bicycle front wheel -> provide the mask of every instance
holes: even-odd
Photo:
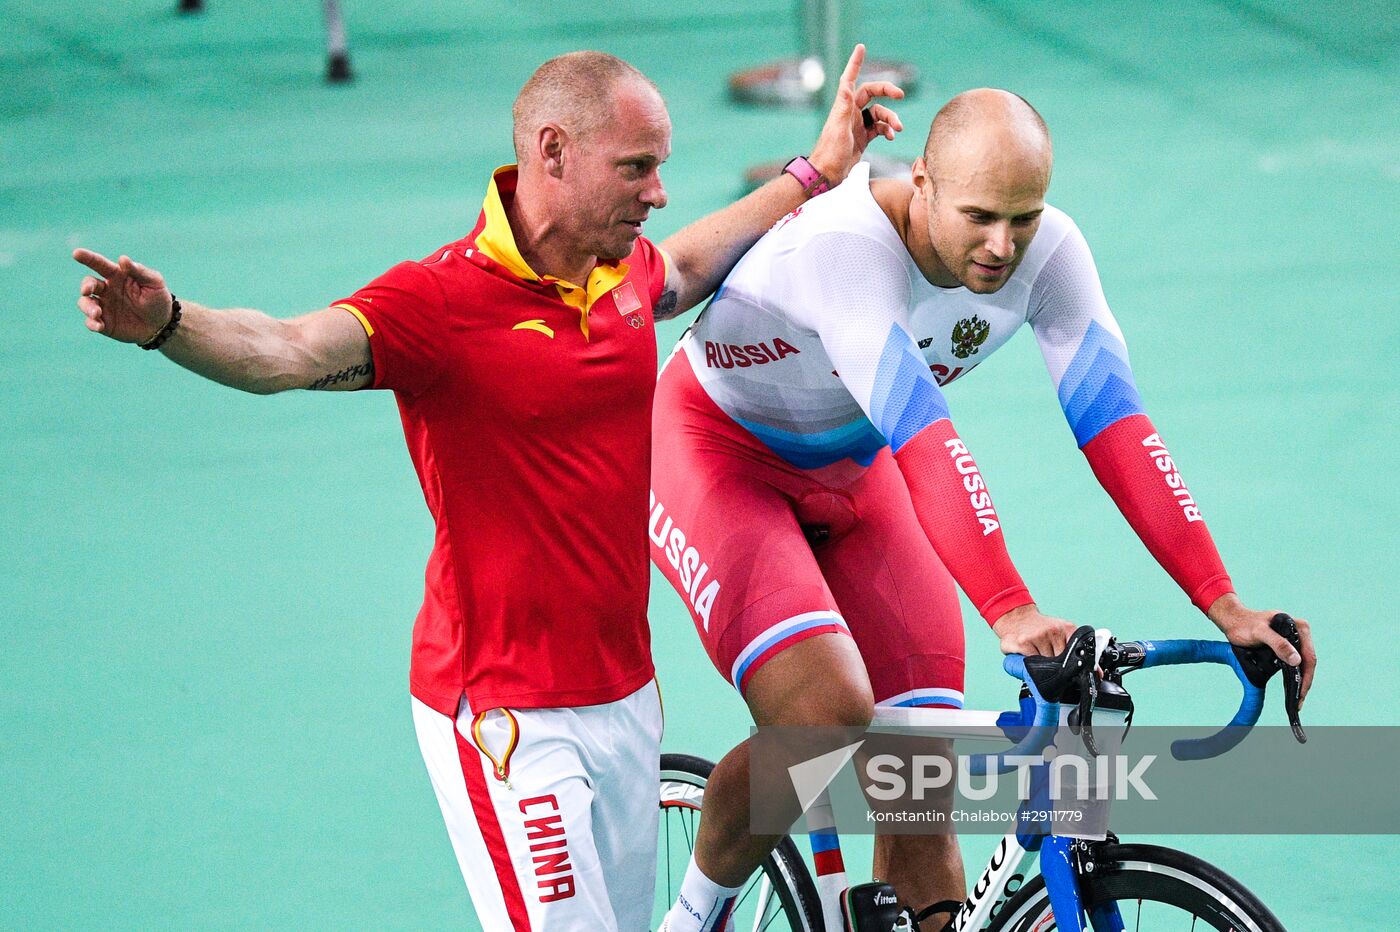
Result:
[[[1282,924],[1254,895],[1220,869],[1184,852],[1158,846],[1107,844],[1096,849],[1093,872],[1079,875],[1081,898],[1086,910],[1116,902],[1126,928],[1151,932],[1210,928],[1243,932],[1285,932]],[[1043,877],[1038,874],[1004,905],[987,928],[989,932],[1038,932],[1056,928]]]
[[[675,899],[693,851],[705,785],[714,766],[711,762],[691,755],[667,753],[661,755],[660,806],[661,810],[658,846],[658,881],[651,928],[655,929]],[[733,929],[753,932],[789,930],[793,932],[822,932],[821,914],[817,892],[806,867],[791,838],[784,838],[741,891],[733,908]]]

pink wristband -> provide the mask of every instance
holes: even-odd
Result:
[[[830,183],[821,173],[806,157],[798,156],[788,162],[782,171],[793,176],[802,186],[804,193],[810,198],[829,191],[831,187]]]

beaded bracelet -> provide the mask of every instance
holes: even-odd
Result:
[[[172,313],[168,322],[151,338],[146,342],[139,344],[142,350],[155,350],[159,348],[168,340],[178,327],[182,316],[180,303],[172,293]]]

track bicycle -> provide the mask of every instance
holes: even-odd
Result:
[[[1285,927],[1257,897],[1220,869],[1185,852],[1161,846],[1123,843],[1109,830],[1102,841],[1022,831],[1023,822],[1002,837],[977,882],[943,929],[1020,932],[1200,928],[1281,932]],[[1241,648],[1219,641],[1181,640],[1117,642],[1105,629],[1079,628],[1058,657],[1005,657],[1004,670],[1022,682],[1020,710],[1000,713],[966,709],[877,707],[872,726],[917,727],[921,735],[952,738],[973,736],[1016,740],[1015,747],[999,754],[975,755],[970,762],[976,770],[1007,772],[1007,758],[1039,752],[1065,726],[1074,731],[1095,754],[1095,725],[1132,723],[1132,700],[1122,684],[1124,674],[1144,668],[1210,662],[1230,667],[1243,687],[1242,703],[1228,726],[1210,737],[1174,741],[1171,754],[1179,759],[1201,759],[1225,753],[1241,741],[1261,715],[1268,679],[1282,671],[1285,709],[1296,740],[1306,741],[1298,716],[1302,670],[1284,665],[1267,646]],[[808,834],[818,871],[815,882],[791,836],[783,838],[738,896],[732,915],[734,929],[881,932],[918,928],[906,912],[890,904],[892,890],[881,883],[847,887],[834,820],[812,819],[822,800],[808,810]],[[668,753],[661,758],[658,906],[654,924],[670,906],[693,849],[710,762],[691,755]],[[1287,614],[1274,617],[1272,627],[1299,648],[1297,628]],[[1034,800],[1028,796],[1017,813],[1020,823]]]

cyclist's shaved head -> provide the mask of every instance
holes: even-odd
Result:
[[[632,65],[612,55],[595,51],[579,51],[558,56],[547,61],[538,68],[521,89],[513,105],[513,142],[517,160],[523,166],[530,159],[534,135],[545,125],[554,124],[575,138],[586,138],[608,123],[612,116],[617,87],[635,82],[661,98],[653,82]]]
[[[964,92],[954,97],[938,113],[932,123],[924,151],[924,161],[931,180],[935,183],[947,172],[963,173],[990,159],[998,161],[1014,160],[1026,171],[1043,174],[1044,184],[1048,186],[1053,157],[1049,131],[1042,117],[1030,104],[1018,95],[1004,90],[983,88]]]
[[[922,241],[910,246],[929,280],[945,288],[960,284],[976,294],[993,294],[1010,280],[1039,227],[1052,167],[1052,146],[1045,122],[1027,101],[1008,91],[984,88],[960,93],[945,105],[934,118],[923,155],[914,162],[912,177],[917,195],[911,202],[911,227]]]

